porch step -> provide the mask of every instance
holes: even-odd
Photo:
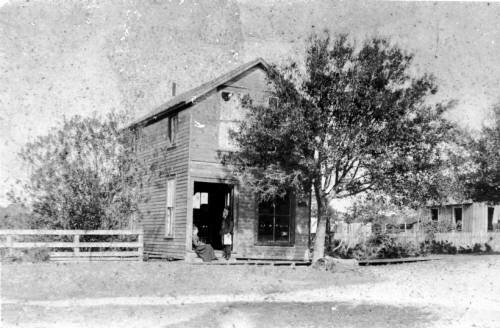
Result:
[[[311,265],[311,262],[307,261],[278,260],[268,260],[250,259],[234,258],[229,259],[231,260],[220,259],[215,261],[209,262],[204,262],[198,259],[200,261],[193,261],[192,264],[203,265],[251,265],[262,266],[266,265],[273,266],[307,266]]]

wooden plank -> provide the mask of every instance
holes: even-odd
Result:
[[[0,230],[0,235],[137,235],[143,232],[141,230],[91,230],[87,231],[83,230]]]
[[[382,259],[362,260],[358,261],[358,264],[362,266],[367,265],[376,265],[391,264],[408,263],[413,262],[430,261],[435,260],[439,260],[442,258],[436,257],[414,257],[410,258],[400,258],[386,259]]]
[[[101,251],[97,252],[80,252],[76,254],[71,252],[49,252],[51,258],[60,258],[69,257],[73,258],[84,257],[119,257],[123,256],[124,257],[128,257],[132,256],[139,257],[140,253],[137,251]]]
[[[137,257],[80,257],[76,258],[72,257],[68,257],[66,258],[55,258],[51,261],[58,262],[92,262],[111,261],[137,261]]]
[[[57,248],[74,248],[75,244],[72,242],[13,242],[10,246],[4,243],[0,243],[0,248],[32,248],[36,247]],[[81,242],[78,247],[100,247],[111,248],[122,247],[137,248],[143,246],[136,242]]]
[[[80,240],[80,235],[79,234],[75,234],[74,237],[74,242],[73,240],[74,246],[73,251],[75,255],[79,255],[78,254],[80,251],[80,244],[79,246]]]
[[[144,255],[144,245],[143,234],[139,234],[138,239],[139,237],[138,241],[139,245],[140,245],[138,249],[139,256],[139,260],[141,260],[142,262]]]

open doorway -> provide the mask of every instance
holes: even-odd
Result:
[[[494,211],[494,207],[488,207],[487,218],[487,231],[493,231],[494,229],[493,225]]]
[[[462,229],[462,208],[460,207],[455,207],[454,210],[454,219],[457,231],[461,231]]]
[[[231,185],[220,183],[194,182],[193,207],[193,223],[198,229],[198,236],[200,240],[210,245],[217,250],[222,250],[222,241],[219,233],[222,222],[222,213],[225,206],[232,206],[233,185]]]

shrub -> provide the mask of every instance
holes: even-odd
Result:
[[[492,252],[492,248],[489,244],[485,243],[484,246],[482,244],[476,243],[472,246],[456,246],[451,243],[452,242],[446,241],[427,240],[419,245],[422,252],[436,254],[466,254]]]
[[[386,233],[376,233],[364,243],[359,243],[352,247],[345,245],[340,245],[340,241],[335,241],[333,245],[327,249],[327,254],[334,257],[345,258],[354,258],[359,260],[366,259],[400,258],[420,256],[425,254],[418,246],[411,242],[401,241],[396,238],[391,236]]]
[[[420,248],[422,252],[426,253],[439,254],[455,254],[458,252],[457,247],[456,247],[451,243],[447,241],[426,240],[426,241],[420,244]]]
[[[33,249],[13,250],[8,250],[2,253],[2,259],[13,262],[30,262],[32,263],[45,262],[50,260],[50,248],[31,248]]]
[[[472,249],[473,254],[474,253],[478,253],[482,252],[482,245],[478,243],[475,243]]]

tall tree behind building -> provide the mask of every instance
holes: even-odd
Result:
[[[270,78],[279,105],[270,107],[257,105],[247,98],[244,105],[249,109],[248,119],[233,136],[240,147],[239,151],[227,156],[228,162],[263,199],[282,196],[290,189],[304,193],[314,190],[319,212],[313,260],[321,258],[324,254],[327,207],[332,199],[346,197],[370,190],[380,190],[392,195],[399,203],[416,204],[440,195],[440,173],[443,163],[441,152],[452,125],[441,116],[452,103],[431,105],[426,100],[438,90],[431,75],[414,76],[409,72],[413,57],[385,39],[375,38],[365,41],[358,50],[344,34],[334,39],[326,35],[312,35],[306,50],[305,70],[295,61],[284,67],[271,69]]]
[[[466,169],[461,171],[461,179],[463,182],[463,187],[466,195],[470,198],[476,201],[486,201],[496,203],[500,203],[500,104],[497,104],[493,109],[490,125],[484,126],[477,137],[464,135],[463,142],[465,148],[469,150],[466,156],[458,157],[458,164],[463,166],[467,164]]]
[[[140,197],[140,188],[145,171],[135,156],[134,141],[134,132],[128,129],[121,130],[121,124],[125,119],[124,115],[110,114],[104,120],[97,116],[87,117],[76,116],[64,120],[62,126],[52,129],[47,135],[39,137],[25,146],[20,154],[30,171],[29,181],[22,186],[23,196],[10,194],[13,201],[25,204],[32,209],[32,218],[29,225],[33,228],[79,229],[87,230],[120,228],[134,226],[140,218],[137,205]]]

